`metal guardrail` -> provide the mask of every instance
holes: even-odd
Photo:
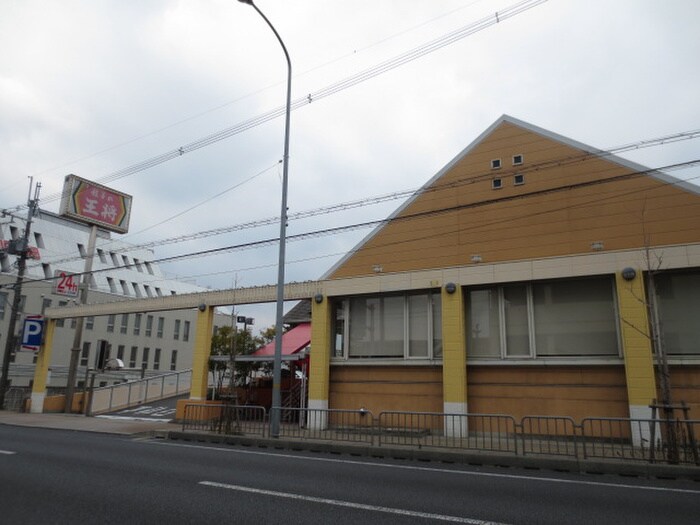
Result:
[[[115,385],[94,388],[91,392],[89,414],[98,414],[129,407],[142,403],[166,398],[189,392],[191,384],[192,370],[188,369],[126,382]]]
[[[281,408],[281,421],[279,437],[306,440],[364,443],[373,446],[395,446],[413,448],[441,448],[506,453],[516,455],[535,455],[562,456],[584,460],[593,458],[642,462],[700,465],[700,445],[695,437],[700,433],[700,420],[631,419],[627,418],[584,418],[579,425],[571,417],[541,416],[524,416],[519,423],[512,416],[497,414],[460,414],[417,412],[381,412],[377,418],[368,410],[347,410],[291,408]],[[269,437],[269,418],[264,408],[232,405],[187,404],[182,430],[203,430],[224,433],[255,434]],[[676,435],[675,445],[671,447],[666,436]],[[240,414],[234,424],[231,414]],[[673,433],[668,432],[668,425],[673,425]]]

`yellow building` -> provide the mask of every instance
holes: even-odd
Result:
[[[447,165],[326,274],[312,303],[312,354],[309,397],[309,408],[425,411],[432,412],[570,416],[578,421],[585,417],[650,417],[652,400],[659,398],[648,316],[648,277],[654,278],[664,346],[670,361],[673,401],[690,403],[692,416],[700,417],[700,323],[694,321],[700,305],[700,188],[504,115]]]

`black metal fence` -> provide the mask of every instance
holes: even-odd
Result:
[[[370,411],[298,408],[272,408],[280,411],[280,433],[278,437],[292,439],[337,442],[350,442],[380,447],[385,446],[479,451],[523,455],[561,456],[580,459],[600,459],[660,463],[700,465],[700,447],[695,437],[700,431],[700,420],[608,418],[585,418],[578,425],[571,417],[541,416],[525,416],[518,422],[513,416],[498,414],[461,414],[418,412],[382,412],[376,418]],[[220,405],[189,403],[185,407],[183,431],[207,431],[228,434],[270,436],[269,415],[263,407],[242,405]]]

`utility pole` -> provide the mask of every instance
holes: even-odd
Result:
[[[11,241],[8,252],[17,255],[18,272],[14,287],[14,294],[11,308],[11,312],[3,358],[2,371],[2,375],[0,379],[0,410],[4,408],[5,396],[9,386],[9,363],[12,350],[16,345],[16,326],[19,315],[22,288],[28,255],[29,249],[29,238],[32,219],[36,212],[38,206],[41,184],[38,182],[34,188],[34,196],[32,199],[32,189],[33,179],[30,178],[30,185],[28,199],[28,208],[26,226],[22,238]]]
[[[76,319],[76,325],[70,358],[66,390],[64,413],[72,413],[72,402],[75,388],[75,384],[80,353],[84,318],[80,317]],[[93,225],[91,227],[87,250],[87,255],[84,267],[84,273],[83,280],[80,286],[79,304],[87,304],[88,292],[92,275],[92,269],[96,243],[97,231],[97,226]],[[83,398],[83,402],[87,401]]]

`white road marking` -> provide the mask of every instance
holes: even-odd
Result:
[[[1,450],[0,449],[0,454],[5,455],[13,455],[17,453],[15,451]]]
[[[105,415],[95,416],[99,418],[114,420],[140,421],[159,422],[167,423],[171,420],[161,418],[141,417],[127,416]]]
[[[480,472],[402,465],[376,463],[360,461],[306,456],[269,452],[242,450],[219,447],[213,447],[156,441],[152,441],[148,443],[163,446],[169,446],[221,451],[232,453],[281,457],[305,461],[312,461],[359,465],[369,467],[434,472],[466,476],[500,478],[533,481],[606,487],[615,488],[644,490],[677,493],[700,494],[700,490],[692,489],[684,489],[627,484],[598,482],[592,481],[563,479],[557,478],[495,473]]]
[[[365,510],[413,517],[474,525],[503,525],[496,522],[453,516],[421,512],[417,511],[357,503],[347,501],[316,497],[284,492],[274,491],[208,481],[200,481],[199,484],[202,485],[238,491],[263,495],[337,506],[361,510]]]

